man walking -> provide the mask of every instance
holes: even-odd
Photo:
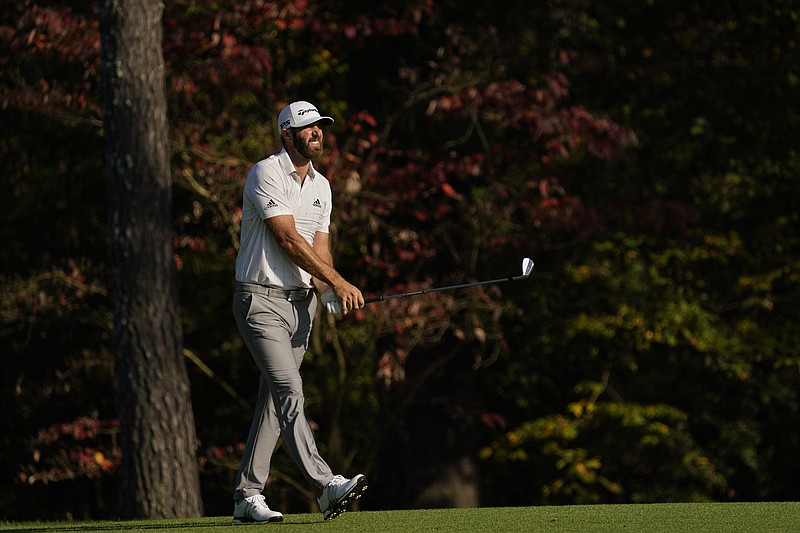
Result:
[[[304,412],[304,400],[300,367],[307,348],[317,305],[317,294],[328,312],[337,316],[364,306],[364,299],[360,291],[334,269],[329,244],[329,229],[332,199],[329,181],[312,165],[323,153],[323,127],[334,123],[332,118],[320,115],[316,107],[304,100],[290,104],[280,112],[278,123],[283,150],[255,164],[249,173],[244,187],[240,248],[236,262],[236,286],[233,302],[233,311],[239,330],[260,371],[258,400],[235,486],[233,523],[282,521],[282,514],[269,508],[262,494],[269,473],[271,457],[281,434],[292,457],[306,479],[317,490],[319,505],[325,520],[337,517],[367,489],[367,480],[361,473],[350,479],[335,474],[320,456]]]

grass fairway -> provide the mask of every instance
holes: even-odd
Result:
[[[800,532],[800,502],[785,503],[683,504],[607,505],[395,511],[346,513],[336,520],[323,522],[320,514],[287,515],[281,524],[230,526],[230,516],[174,520],[102,522],[49,522],[1,523],[0,530],[33,533],[86,532],[151,532],[155,530],[172,530],[176,533],[202,532],[207,533],[236,530],[244,533],[269,530],[278,533],[338,533],[493,532],[580,532],[627,533],[688,532],[695,533],[772,532],[791,533]]]

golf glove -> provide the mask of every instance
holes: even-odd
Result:
[[[341,316],[343,312],[343,308],[341,302],[335,294],[333,290],[331,288],[321,295],[321,300],[324,305],[327,312],[332,315],[336,317]]]

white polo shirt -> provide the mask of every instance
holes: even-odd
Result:
[[[256,163],[247,176],[243,197],[240,248],[236,260],[236,280],[284,289],[311,287],[311,275],[298,267],[284,254],[264,220],[279,215],[293,215],[298,232],[312,245],[315,232],[329,233],[332,196],[329,181],[311,166],[305,180],[302,184],[288,154],[285,150]]]

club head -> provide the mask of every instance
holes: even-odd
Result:
[[[522,261],[522,277],[529,277],[532,272],[534,265],[533,259],[528,258],[524,258]]]

